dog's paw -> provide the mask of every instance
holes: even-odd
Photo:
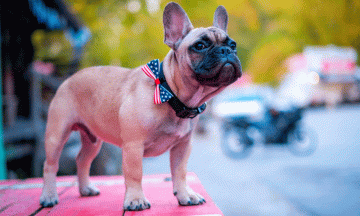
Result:
[[[87,185],[89,186],[84,186],[79,188],[79,189],[81,196],[96,196],[100,194],[100,190],[96,187],[91,185]]]
[[[40,205],[43,207],[52,207],[57,204],[58,204],[59,199],[57,194],[42,194],[40,198]]]
[[[137,196],[135,195],[126,195],[124,202],[123,208],[124,210],[133,211],[139,211],[147,209],[149,209],[151,206],[150,202],[146,199],[144,195]]]
[[[179,205],[184,206],[196,205],[200,205],[206,202],[204,198],[199,194],[193,191],[190,187],[186,187],[186,189],[182,190],[175,191],[174,194],[178,200]]]

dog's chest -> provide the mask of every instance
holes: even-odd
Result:
[[[158,126],[151,130],[151,134],[144,144],[145,149],[144,152],[144,157],[151,157],[161,155],[175,145],[184,142],[188,142],[190,138],[192,127],[193,129],[193,124],[190,120],[188,121],[184,121],[180,123],[171,122],[167,122]]]

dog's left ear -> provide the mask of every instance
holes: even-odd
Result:
[[[164,28],[165,32],[165,37],[164,41],[168,46],[174,50],[176,50],[184,37],[193,29],[193,26],[186,13],[181,6],[176,3],[172,2],[168,4],[167,4],[164,10],[163,19]]]
[[[227,32],[228,20],[228,14],[225,8],[226,7],[220,6],[216,9],[213,22],[213,26],[214,26],[223,30],[226,32]]]

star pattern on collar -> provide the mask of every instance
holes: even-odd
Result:
[[[144,66],[142,68],[143,72],[149,77],[154,80],[156,85],[154,95],[154,102],[155,104],[159,104],[164,103],[168,101],[173,97],[174,97],[166,88],[162,86],[160,80],[159,81],[160,65],[160,61],[157,59],[151,61]]]

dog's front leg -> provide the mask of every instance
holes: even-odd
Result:
[[[125,180],[126,191],[125,196],[123,208],[126,210],[142,210],[150,208],[150,203],[145,197],[142,188],[142,162],[144,151],[144,147],[142,142],[134,142],[130,143],[126,143],[123,148],[122,154],[123,160],[123,169]]]
[[[195,205],[202,204],[206,201],[201,195],[195,192],[186,184],[187,164],[188,159],[191,151],[191,147],[190,140],[179,144],[172,148],[170,152],[170,161],[174,195],[176,196],[180,205]]]

